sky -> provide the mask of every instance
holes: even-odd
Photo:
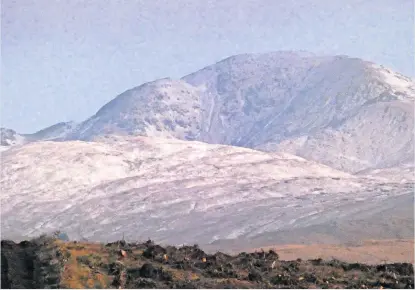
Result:
[[[94,114],[99,108],[122,92],[146,82],[165,77],[179,78],[229,56],[242,53],[287,50],[303,50],[321,54],[339,54],[357,57],[384,65],[411,77],[415,76],[414,65],[414,9],[412,0],[179,0],[104,0],[1,0],[1,72],[0,127],[7,127],[22,133],[31,133],[62,121],[82,121]]]

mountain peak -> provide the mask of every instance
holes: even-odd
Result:
[[[194,139],[197,128],[197,120],[200,114],[199,95],[197,89],[182,80],[173,80],[169,78],[164,78],[138,86],[119,95],[100,109],[95,115],[80,125],[75,134],[71,134],[70,139],[90,139],[97,135],[103,134],[146,135],[164,137],[173,137],[183,139]]]
[[[413,102],[415,99],[415,84],[414,80],[399,73],[380,65],[373,64],[371,65],[375,72],[378,76],[380,80],[388,86],[389,86],[389,92],[399,100],[407,102]]]
[[[361,59],[342,55],[334,56],[317,56],[308,52],[279,51],[266,53],[235,55],[177,80],[166,78],[146,83],[122,93],[105,105],[93,116],[69,131],[65,140],[92,140],[101,135],[137,135],[200,141],[210,143],[223,144],[268,150],[285,150],[301,156],[319,161],[342,170],[352,172],[396,164],[413,156],[414,82],[410,79],[383,67]],[[342,148],[341,158],[332,148]],[[402,141],[401,145],[396,146],[395,138]],[[363,133],[367,138],[357,137]]]
[[[58,140],[63,138],[71,132],[76,129],[78,123],[77,123],[73,121],[70,121],[66,122],[60,122],[44,129],[40,130],[33,134],[27,134],[26,136],[29,138],[37,140],[54,140],[58,139]]]

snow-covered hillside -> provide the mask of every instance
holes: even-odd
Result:
[[[225,144],[272,151],[283,150],[350,172],[395,166],[414,158],[413,150],[414,112],[414,81],[378,65],[360,59],[343,56],[327,56],[321,57],[304,53],[276,52],[264,54],[247,54],[234,56],[185,77],[181,80],[162,79],[133,88],[120,95],[100,109],[97,113],[67,135],[67,140],[91,140],[103,134],[140,135],[194,140],[217,144]]]
[[[61,140],[65,138],[74,130],[76,129],[78,125],[76,122],[71,121],[69,122],[61,122],[41,130],[33,134],[28,134],[26,135],[29,139],[34,140]]]
[[[200,124],[201,109],[198,90],[183,81],[176,81],[169,79],[162,79],[131,89],[120,95],[104,106],[93,116],[84,122],[75,130],[66,137],[70,140],[91,140],[97,136],[108,134],[132,135],[139,135],[161,137],[171,137],[186,140],[192,140],[197,138]]]
[[[351,206],[357,210],[369,200],[378,202],[411,192],[413,180],[389,183],[382,178],[351,175],[296,156],[280,153],[267,153],[244,148],[172,139],[137,137],[104,136],[95,142],[72,141],[64,142],[37,142],[14,148],[2,153],[2,169],[0,185],[2,189],[0,200],[2,205],[1,220],[2,234],[12,238],[34,235],[59,229],[64,231],[74,238],[82,237],[103,241],[120,238],[124,233],[127,239],[143,239],[149,237],[162,241],[176,243],[192,242],[205,243],[216,240],[250,236],[290,229],[297,229],[324,222],[328,219],[343,219],[348,217],[337,213],[342,207]]]

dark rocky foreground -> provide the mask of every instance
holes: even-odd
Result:
[[[143,243],[128,243],[121,241],[105,245],[103,244],[80,242],[66,242],[46,237],[42,237],[31,241],[25,241],[18,244],[8,241],[1,241],[1,288],[382,288],[414,288],[414,268],[412,264],[406,263],[385,264],[372,266],[356,263],[347,263],[336,260],[327,261],[319,260],[310,260],[280,261],[274,251],[261,251],[253,253],[241,253],[233,256],[218,252],[212,255],[207,254],[197,246],[163,247],[150,241]]]
[[[11,241],[1,240],[1,288],[59,288],[64,265],[60,250],[53,239],[44,237],[30,241],[24,241],[18,244]]]

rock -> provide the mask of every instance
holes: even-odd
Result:
[[[121,287],[122,289],[125,285],[126,281],[126,268],[124,264],[119,261],[116,262],[109,265],[109,273],[114,276],[114,279],[112,285],[117,288]]]
[[[30,241],[24,241],[18,244],[11,241],[1,241],[1,288],[59,288],[64,261],[63,263],[64,256],[53,243],[53,239],[44,236]]]
[[[120,256],[123,257],[123,258],[127,256],[127,252],[123,250],[120,250]]]
[[[133,288],[140,289],[138,288],[147,289],[158,288],[156,283],[153,280],[144,278],[140,278],[136,280],[135,279],[134,284],[130,285],[129,284],[129,288]]]
[[[172,275],[168,272],[162,270],[164,269],[160,268],[155,268],[152,264],[148,263],[145,263],[140,269],[139,271],[140,277],[145,278],[149,278],[154,280],[158,280],[171,281],[172,279]]]
[[[274,250],[270,249],[272,250],[269,250],[266,256],[267,259],[276,260],[280,259],[279,258],[279,256]]]
[[[253,270],[250,271],[248,275],[248,280],[253,281],[262,281],[262,277],[261,273],[253,269]]]
[[[140,272],[140,276],[146,278],[150,278],[154,279],[157,278],[157,271],[153,265],[149,263],[146,263],[141,267]]]

